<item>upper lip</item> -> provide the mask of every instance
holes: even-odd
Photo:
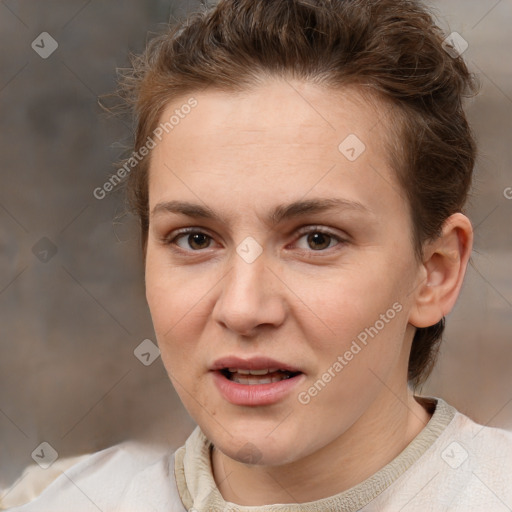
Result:
[[[291,372],[302,372],[299,368],[290,364],[281,362],[272,358],[261,356],[253,357],[245,359],[235,356],[226,356],[216,360],[211,367],[210,370],[220,370],[228,368],[234,368],[248,370],[257,370],[274,368]]]

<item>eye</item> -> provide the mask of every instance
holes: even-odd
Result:
[[[300,244],[298,244],[300,249],[305,250],[322,251],[344,242],[344,240],[337,235],[333,233],[318,227],[309,227],[298,232],[303,235],[298,239],[298,242],[303,239],[305,239],[305,246],[300,247]],[[337,244],[332,244],[332,242],[337,242]]]
[[[299,249],[306,252],[322,252],[336,245],[342,244],[346,241],[338,235],[317,226],[302,228],[299,232],[300,237],[296,243]],[[164,239],[165,244],[171,246],[177,246],[181,251],[196,252],[210,248],[213,238],[203,231],[191,228],[187,228],[177,232],[172,237],[170,236]]]
[[[176,236],[171,239],[169,238],[164,242],[168,245],[177,245],[180,249],[198,251],[202,249],[206,249],[210,247],[210,243],[214,239],[202,231],[189,229],[179,232]]]

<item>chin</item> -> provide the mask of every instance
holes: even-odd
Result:
[[[210,428],[199,425],[205,434],[221,452],[232,459],[241,463],[262,466],[277,466],[293,462],[302,456],[297,447],[304,448],[304,437],[297,432],[291,432],[282,425],[283,431],[279,433],[274,422],[271,426],[267,423],[257,426],[253,420],[249,425],[247,421],[235,426],[232,422],[223,422],[219,418],[219,423],[224,426],[226,430],[221,427]]]

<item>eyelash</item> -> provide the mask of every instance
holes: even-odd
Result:
[[[330,231],[318,226],[308,226],[298,230],[299,239],[308,234],[320,233],[328,236],[338,242],[335,246],[329,247],[315,251],[310,249],[299,249],[302,253],[306,253],[310,256],[314,256],[320,253],[324,253],[329,249],[331,249],[337,245],[345,245],[348,241]],[[185,253],[200,253],[210,248],[195,250],[191,249],[189,250],[183,249],[175,243],[177,239],[186,235],[201,234],[205,235],[212,240],[214,239],[205,231],[195,228],[185,228],[175,233],[172,237],[168,236],[163,239],[163,243],[168,246],[174,251],[182,254]]]

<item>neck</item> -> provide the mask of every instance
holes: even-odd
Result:
[[[212,458],[212,466],[215,481],[224,499],[229,502],[247,506],[257,506],[279,503],[301,503],[317,500],[343,492],[367,479],[396,457],[419,433],[430,419],[430,414],[414,398],[410,390],[406,389],[400,397],[386,389],[382,394],[349,429],[323,448],[304,458],[282,466],[250,466],[229,458],[214,447]]]

